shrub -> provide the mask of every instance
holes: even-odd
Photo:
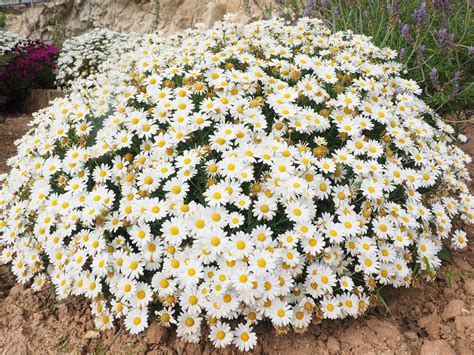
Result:
[[[2,44],[3,51],[2,60],[2,65],[0,68],[0,106],[4,109],[10,107],[24,99],[31,89],[40,88],[51,88],[54,84],[54,76],[55,62],[58,52],[56,47],[47,44],[39,40],[20,40],[9,49]],[[14,35],[13,38],[11,44],[15,41]]]
[[[210,326],[209,336],[216,348],[234,344],[243,351],[256,345],[254,326],[266,318],[277,328],[304,331],[312,321],[361,315],[382,286],[408,287],[422,278],[434,279],[444,242],[458,248],[466,247],[466,233],[453,228],[454,217],[474,223],[474,197],[469,196],[467,163],[472,159],[457,146],[453,131],[417,95],[422,91],[413,80],[402,79],[394,50],[376,47],[366,36],[347,32],[332,33],[320,20],[301,19],[292,27],[280,20],[260,21],[245,26],[233,23],[230,16],[210,30],[196,29],[165,39],[149,37],[115,68],[125,68],[115,75],[97,76],[94,89],[79,89],[36,115],[31,131],[19,141],[19,155],[10,161],[12,172],[5,178],[0,195],[1,262],[10,263],[18,280],[40,290],[49,277],[59,298],[80,294],[91,299],[97,326],[105,330],[120,318],[132,334],[146,329],[153,313],[163,326],[176,325],[178,335],[187,341],[198,342],[204,322]]]
[[[8,52],[19,42],[24,39],[22,37],[14,33],[9,32],[5,31],[0,31],[0,58],[4,58],[3,57],[7,51]]]
[[[126,34],[113,31],[106,29],[95,29],[83,35],[65,40],[58,61],[57,85],[64,90],[70,90],[74,84],[84,79],[93,80],[96,75],[106,63],[114,64],[118,62],[122,56],[134,46],[137,36],[133,34]]]
[[[325,19],[329,27],[335,31],[349,29],[370,36],[375,44],[379,46],[399,49],[399,58],[407,72],[407,77],[416,81],[423,87],[422,99],[440,113],[456,113],[463,110],[472,110],[472,103],[474,99],[474,86],[471,75],[474,71],[474,28],[472,22],[472,2],[468,0],[452,1],[448,0],[418,1],[406,0],[354,0],[350,1],[330,0],[276,0],[272,13],[292,19],[304,16],[313,16]]]
[[[6,13],[2,10],[0,10],[0,28],[4,28],[6,24]]]

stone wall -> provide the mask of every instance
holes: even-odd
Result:
[[[221,19],[225,13],[231,12],[236,14],[239,21],[245,23],[255,18],[262,18],[265,6],[271,3],[271,0],[55,0],[49,2],[31,5],[24,5],[8,8],[7,13],[6,30],[33,38],[41,38],[47,41],[57,39],[59,40],[86,32],[89,29],[97,27],[106,27],[114,30],[143,33],[157,29],[168,34],[190,27],[197,23],[202,22],[209,27],[217,20]]]

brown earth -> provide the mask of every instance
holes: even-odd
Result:
[[[465,250],[451,253],[451,260],[444,265],[436,281],[432,283],[422,283],[418,288],[404,289],[388,289],[382,294],[388,308],[378,305],[369,310],[363,318],[340,321],[325,321],[320,324],[310,326],[309,331],[304,334],[278,334],[273,330],[259,328],[259,344],[253,353],[272,354],[380,354],[443,354],[474,354],[474,249],[472,245],[474,238],[474,227],[467,229],[472,244]],[[0,354],[84,353],[102,354],[106,352],[131,354],[148,352],[158,354],[236,353],[235,349],[228,349],[223,352],[216,351],[208,341],[203,339],[200,344],[187,344],[177,339],[174,331],[153,324],[142,334],[133,337],[120,328],[103,333],[95,332],[87,301],[81,298],[72,298],[59,302],[55,299],[53,290],[47,289],[37,293],[16,283],[7,267],[1,266],[0,271]],[[26,131],[25,125],[29,120],[29,116],[9,117],[5,124],[0,124],[0,172],[6,172],[5,160],[16,153],[16,149],[12,142]],[[467,133],[472,139],[465,146],[465,150],[474,158],[474,123],[467,126]],[[474,177],[474,163],[469,168]]]

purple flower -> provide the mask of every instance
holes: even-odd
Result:
[[[416,27],[418,31],[422,30],[426,25],[427,6],[425,1],[423,1],[418,8],[414,10],[413,14],[413,18],[415,21]]]
[[[316,8],[314,0],[307,0],[305,9],[304,10],[304,16],[307,17],[313,17],[315,12]]]
[[[403,62],[405,58],[406,54],[406,47],[405,49],[404,47],[400,49],[399,55],[400,61],[402,61]]]
[[[404,39],[408,42],[412,42],[413,40],[413,38],[411,34],[410,28],[408,24],[403,24],[401,28],[401,34]]]
[[[420,45],[417,50],[417,58],[416,58],[418,66],[422,67],[423,65],[423,61],[424,55],[426,48],[424,45]]]
[[[438,41],[439,41],[439,45],[443,52],[447,52],[447,49],[455,47],[455,39],[454,35],[450,35],[447,28],[446,27],[442,27],[437,33]]]
[[[51,45],[46,44],[39,40],[34,41],[22,41],[16,44],[7,54],[8,60],[0,69],[0,97],[6,98],[6,103],[16,101],[25,96],[29,89],[43,87],[52,87],[54,79],[53,70],[55,67],[55,62],[58,52],[57,48]],[[5,99],[2,103],[5,104]]]
[[[396,23],[399,21],[401,9],[401,0],[393,0],[395,1],[391,4],[387,4],[387,9],[393,22]]]
[[[451,79],[452,85],[452,95],[455,95],[459,93],[460,89],[461,72],[460,71],[456,71],[452,80]]]
[[[474,55],[474,46],[469,46],[468,49],[468,55]]]
[[[429,74],[430,80],[434,88],[438,90],[441,90],[441,85],[440,85],[438,69],[435,67],[433,67]]]
[[[434,8],[441,10],[444,14],[448,15],[448,14],[452,13],[452,5],[450,0],[433,0],[433,4]]]

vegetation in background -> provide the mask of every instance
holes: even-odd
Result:
[[[332,30],[349,30],[371,36],[376,46],[395,48],[399,53],[399,59],[404,65],[406,71],[405,76],[418,82],[423,88],[423,97],[426,102],[440,113],[457,115],[473,108],[474,90],[472,79],[474,72],[474,47],[473,4],[471,0],[430,0],[426,1],[416,0],[275,0],[273,5],[267,8],[267,16],[281,16],[293,22],[298,18],[305,16],[322,18]]]
[[[6,24],[6,15],[4,11],[0,10],[0,28],[4,28]]]
[[[17,103],[22,101],[32,89],[41,88],[51,88],[54,84],[54,70],[56,66],[55,61],[59,52],[55,46],[47,44],[40,40],[20,40],[10,49],[3,52],[0,61],[0,109],[5,110],[11,108],[13,104]]]
[[[61,52],[58,59],[58,67],[56,81],[57,86],[66,91],[71,89],[73,85],[84,79],[93,79],[94,76],[106,69],[105,66],[110,65],[114,66],[119,59],[127,52],[131,49],[139,37],[133,33],[122,33],[106,29],[95,29],[82,35],[70,38],[64,41],[62,45]]]

